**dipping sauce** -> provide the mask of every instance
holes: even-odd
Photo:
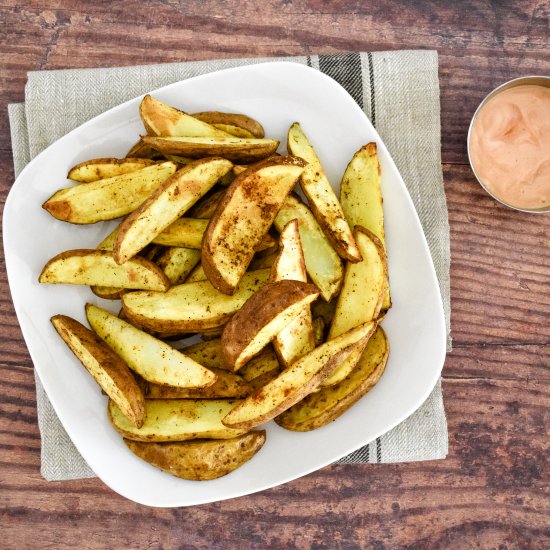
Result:
[[[505,203],[518,208],[533,209],[542,208],[550,206],[550,88],[537,85],[520,85],[498,93],[487,101],[480,109],[473,123],[470,135],[469,150],[472,166],[478,178],[491,193]]]

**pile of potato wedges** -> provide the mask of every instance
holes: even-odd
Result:
[[[296,431],[315,430],[336,419],[374,386],[384,372],[390,348],[380,322],[391,305],[385,246],[380,171],[375,142],[362,146],[348,163],[337,198],[313,146],[298,122],[289,128],[286,155],[278,155],[279,141],[265,137],[262,125],[246,115],[216,112],[186,113],[147,95],[140,104],[140,115],[146,132],[124,158],[95,158],[72,167],[67,176],[73,184],[58,191],[42,205],[57,220],[74,224],[92,224],[121,218],[120,224],[99,243],[83,243],[87,248],[64,251],[48,261],[39,277],[40,283],[88,285],[98,298],[122,301],[118,316],[92,303],[84,305],[89,328],[62,313],[50,319],[57,332],[109,397],[107,417],[134,454],[160,469],[185,479],[208,480],[228,474],[253,457],[265,442],[266,432],[254,429],[272,419],[283,428]],[[201,340],[191,346],[181,340],[199,335]]]

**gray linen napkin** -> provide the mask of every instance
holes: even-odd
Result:
[[[227,68],[267,61],[282,60],[305,64],[322,71],[343,85],[373,122],[393,157],[407,185],[423,226],[438,276],[446,317],[448,337],[447,348],[451,350],[450,327],[450,253],[448,220],[441,166],[440,143],[440,115],[437,53],[433,51],[397,51],[283,58],[265,58],[206,61],[119,68],[29,72],[24,104],[9,105],[9,113],[16,174],[38,153],[71,130],[98,114],[127,100],[165,85],[202,74]],[[343,459],[339,463],[379,463],[402,462],[445,458],[448,447],[447,427],[440,382],[438,382],[428,399],[413,415],[389,432]],[[58,419],[37,376],[36,381],[38,418],[42,441],[41,458],[41,475],[48,480],[64,480],[91,477],[95,475],[79,454]]]

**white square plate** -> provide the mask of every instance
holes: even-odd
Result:
[[[331,181],[337,185],[352,155],[365,143],[376,141],[381,164],[388,256],[393,306],[383,323],[391,348],[387,370],[375,388],[332,424],[306,434],[286,431],[271,422],[267,425],[267,442],[260,452],[240,469],[218,480],[200,482],[181,480],[154,468],[133,455],[107,421],[106,400],[91,377],[56,334],[48,319],[54,314],[63,313],[85,322],[84,305],[88,300],[116,312],[119,303],[99,300],[88,288],[66,285],[38,285],[37,278],[46,261],[61,251],[76,248],[92,248],[113,228],[115,222],[80,227],[56,221],[40,205],[59,188],[70,184],[64,177],[70,167],[89,158],[123,156],[143,130],[137,110],[141,98],[133,99],[85,123],[46,149],[26,167],[12,187],[4,209],[4,246],[9,282],[17,315],[36,370],[65,429],[88,464],[107,485],[125,497],[150,506],[174,507],[204,503],[245,495],[290,481],[331,463],[380,436],[408,417],[424,402],[439,377],[445,358],[445,327],[439,287],[422,228],[402,178],[375,129],[359,107],[340,85],[320,72],[298,64],[281,62],[234,68],[179,82],[151,92],[156,98],[189,112],[211,110],[242,112],[261,121],[268,136],[280,139],[284,150],[287,130],[292,122],[299,121],[315,147]]]

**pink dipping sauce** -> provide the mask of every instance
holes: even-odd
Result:
[[[550,88],[536,85],[521,85],[503,91],[491,98],[480,110],[472,126],[469,145],[471,162],[477,176],[492,194],[511,206],[529,209],[543,208],[550,206]]]

